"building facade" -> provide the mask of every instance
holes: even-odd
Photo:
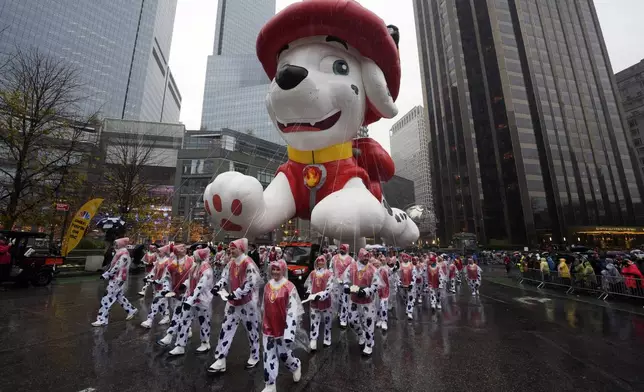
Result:
[[[187,131],[184,136],[182,148],[178,153],[175,172],[175,196],[173,202],[173,216],[192,222],[198,222],[205,226],[210,226],[210,222],[205,213],[203,201],[203,194],[206,187],[218,174],[228,171],[236,171],[257,178],[265,188],[274,178],[278,167],[287,160],[287,154],[286,147],[269,142],[244,133],[222,128],[220,131]],[[231,241],[227,233],[217,227],[213,233],[215,241]],[[276,232],[257,239],[258,242],[271,242],[278,238]],[[297,220],[293,219],[291,223],[297,228]],[[286,227],[285,231],[295,231]]]
[[[111,118],[178,123],[181,97],[168,65],[177,0],[117,0],[113,1],[93,0],[78,1],[74,0],[5,0],[0,7],[0,56],[11,56],[18,49],[26,51],[35,49],[68,63],[77,69],[85,97],[82,109],[86,116],[98,112],[101,118]]]
[[[635,172],[619,110],[617,91],[608,55],[592,0],[548,1],[533,0],[437,1],[414,0],[424,98],[432,141],[431,146],[433,182],[440,237],[447,240],[460,231],[475,233],[480,241],[535,245],[547,241],[566,244],[566,236],[580,231],[574,227],[634,225],[642,221],[641,176]]]
[[[638,63],[620,72],[615,75],[619,90],[626,123],[632,140],[632,146],[635,151],[634,154],[637,158],[637,164],[642,172],[644,172],[644,68],[644,59]]]
[[[396,175],[414,182],[414,197],[415,203],[426,206],[430,212],[433,211],[433,201],[431,185],[429,150],[429,134],[426,124],[424,108],[417,106],[412,109],[393,125],[390,131],[390,137],[391,155],[396,167]],[[420,235],[435,235],[435,217],[430,213],[428,218],[419,224]]]
[[[411,180],[395,175],[390,180],[382,184],[383,195],[387,202],[391,207],[403,210],[411,205],[416,205],[414,182]]]
[[[219,0],[218,5],[217,21],[213,53],[208,59],[204,92],[201,127],[205,130],[216,131],[222,128],[230,128],[278,144],[285,144],[272,122],[266,110],[266,98],[271,82],[266,75],[255,53],[255,43],[260,29],[275,13],[275,0]]]

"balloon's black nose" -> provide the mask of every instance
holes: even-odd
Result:
[[[308,75],[307,69],[297,66],[289,65],[285,65],[279,69],[275,80],[279,87],[284,90],[289,90],[294,88],[300,84]]]

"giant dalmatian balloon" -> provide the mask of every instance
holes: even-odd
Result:
[[[395,171],[391,157],[375,140],[368,138],[355,139],[360,127],[384,118],[393,118],[398,112],[395,104],[400,84],[400,67],[398,49],[398,28],[387,25],[376,15],[352,0],[306,0],[288,7],[273,17],[260,31],[257,41],[257,55],[272,83],[266,101],[269,114],[288,146],[288,161],[279,168],[276,177],[264,191],[258,179],[235,172],[221,173],[206,189],[204,195],[205,207],[215,226],[241,236],[253,237],[273,230],[292,217],[310,219],[312,228],[332,238],[349,241],[364,237],[379,237],[391,244],[408,245],[419,237],[418,227],[403,211],[389,207],[382,195],[381,182],[389,180]]]

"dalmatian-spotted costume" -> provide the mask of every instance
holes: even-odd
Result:
[[[287,266],[283,258],[270,263],[271,278],[264,288],[263,301],[263,320],[262,324],[263,334],[263,346],[264,350],[263,357],[265,387],[263,392],[276,392],[275,384],[279,369],[279,361],[281,360],[292,374],[294,382],[299,382],[301,377],[301,361],[292,354],[292,345],[295,340],[297,330],[304,312],[301,301],[294,284],[287,279]]]
[[[433,312],[437,308],[442,310],[441,299],[440,276],[440,272],[438,264],[434,260],[426,269],[428,283],[429,285],[430,305]]]
[[[246,330],[250,348],[250,355],[245,368],[254,368],[259,361],[260,348],[259,343],[259,325],[258,292],[261,279],[260,273],[256,265],[251,258],[247,256],[248,242],[247,238],[241,238],[230,243],[231,259],[222,272],[222,276],[213,289],[213,295],[225,287],[230,292],[224,312],[225,316],[222,324],[218,342],[215,352],[215,362],[209,367],[208,371],[214,373],[226,372],[226,357],[229,351],[234,335],[241,320]]]
[[[157,246],[150,244],[148,250],[144,256],[143,261],[145,265],[146,273],[150,274],[157,260],[158,254]],[[138,294],[144,297],[150,284],[148,281],[144,281],[144,284],[141,290]]]
[[[186,255],[186,248],[184,244],[173,245],[174,258],[172,258],[167,268],[169,273],[171,285],[171,291],[163,294],[169,299],[173,313],[171,322],[165,336],[157,342],[159,345],[166,346],[170,345],[177,334],[179,328],[182,315],[182,304],[187,286],[185,284],[189,276],[194,265],[194,259]],[[192,334],[190,329],[187,337],[191,337]]]
[[[159,324],[164,325],[170,322],[170,313],[169,300],[164,295],[172,290],[168,267],[171,262],[172,246],[167,244],[159,249],[157,258],[153,268],[143,281],[153,285],[154,291],[150,312],[146,320],[141,323],[141,326],[145,328],[151,328],[154,317],[158,314],[163,314],[163,317]]]
[[[449,264],[448,268],[449,290],[452,293],[456,293],[456,279],[458,272],[457,268],[454,262],[453,262]]]
[[[415,293],[417,277],[417,271],[412,262],[412,257],[406,253],[402,253],[400,267],[398,271],[398,278],[400,291],[406,300],[406,313],[409,320],[413,320],[413,313],[415,298]]]
[[[390,291],[390,268],[380,260],[375,258],[371,260],[371,262],[377,270],[377,273],[380,277],[382,285],[378,290],[378,302],[376,327],[380,328],[384,331],[388,330],[388,316]]]
[[[464,267],[461,259],[459,258],[461,257],[457,257],[454,263],[456,266],[457,272],[456,276],[456,280],[457,284],[461,284],[462,275],[463,267]]]
[[[425,270],[425,266],[420,262],[420,258],[417,256],[412,256],[412,264],[416,272],[415,275],[414,295],[417,303],[421,305],[423,301],[424,289],[424,283],[426,279],[424,275]]]
[[[210,250],[206,248],[196,250],[193,255],[195,263],[190,272],[184,284],[187,288],[184,297],[181,316],[178,331],[178,337],[176,343],[176,347],[170,351],[169,355],[181,355],[185,353],[185,349],[188,339],[190,328],[195,315],[199,321],[201,345],[197,348],[197,352],[202,353],[210,350],[210,338],[213,294],[211,292],[214,285],[213,274],[212,268],[209,262],[210,254]]]
[[[131,259],[127,247],[129,244],[129,238],[119,238],[114,243],[114,248],[117,250],[111,262],[109,269],[101,275],[101,279],[108,280],[106,293],[101,300],[101,306],[98,312],[97,320],[91,324],[96,327],[108,324],[109,314],[109,310],[114,303],[118,302],[128,314],[125,320],[130,320],[134,317],[138,310],[132,306],[128,299],[124,296]]]
[[[334,255],[331,260],[331,269],[336,280],[334,287],[334,295],[338,300],[338,312],[341,327],[346,329],[349,315],[349,295],[344,292],[344,283],[343,279],[347,269],[354,261],[352,257],[348,255],[349,249],[349,244],[341,244],[339,247],[339,254]]]
[[[228,257],[227,252],[220,243],[217,248],[217,251],[212,261],[213,268],[213,272],[214,280],[217,281],[220,279],[222,271],[229,260],[229,255]]]
[[[482,270],[474,261],[472,258],[468,258],[468,264],[466,268],[466,274],[469,286],[472,291],[472,295],[476,296],[479,295],[479,288],[481,284]]]
[[[387,25],[379,17],[353,0],[303,1],[290,5],[269,20],[259,33],[257,41],[257,55],[272,83],[267,94],[267,109],[272,120],[288,147],[288,158],[265,191],[257,178],[236,172],[226,172],[217,176],[204,192],[205,210],[216,226],[230,232],[255,236],[270,232],[292,217],[310,219],[312,228],[326,236],[345,241],[375,236],[383,238],[392,243],[411,243],[419,237],[418,227],[403,211],[391,208],[382,197],[381,182],[390,180],[396,170],[391,157],[375,140],[368,138],[355,139],[361,126],[370,124],[382,118],[393,118],[398,112],[394,102],[398,95],[400,83],[400,64],[397,44],[399,35],[396,27]]]
[[[438,257],[437,260],[437,267],[439,271],[439,278],[440,288],[442,289],[447,287],[447,284],[449,280],[449,273],[448,266],[446,262],[447,255],[443,255],[445,256]]]
[[[311,301],[310,308],[310,349],[313,351],[317,350],[317,343],[321,321],[324,321],[324,338],[323,343],[325,347],[331,346],[333,299],[332,295],[334,286],[333,284],[334,278],[333,272],[326,268],[327,261],[324,255],[319,255],[315,261],[315,270],[310,273],[304,285],[307,291],[307,297],[311,294],[316,295],[315,299]]]
[[[343,278],[344,284],[344,292],[350,295],[350,311],[349,322],[350,326],[358,335],[360,346],[364,346],[363,350],[363,354],[368,356],[372,354],[374,342],[374,333],[377,316],[375,299],[378,294],[378,289],[382,286],[382,282],[376,269],[373,265],[369,263],[369,252],[362,247],[358,253],[358,262],[353,262],[346,270]]]

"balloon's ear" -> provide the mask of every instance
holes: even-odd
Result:
[[[397,47],[399,47],[399,37],[400,39],[399,31],[398,27],[397,27],[394,25],[388,25],[387,27],[389,33],[393,39]]]
[[[385,118],[392,118],[397,115],[398,110],[392,97],[389,91],[385,77],[381,69],[369,58],[363,58],[361,62],[362,66],[362,77],[365,90],[370,106],[379,114]]]

